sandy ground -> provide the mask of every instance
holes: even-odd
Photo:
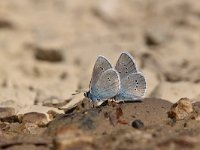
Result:
[[[2,0],[0,3],[0,107],[11,107],[15,109],[8,112],[14,115],[22,115],[28,112],[38,112],[46,114],[48,118],[47,122],[53,118],[55,112],[59,114],[65,112],[54,108],[62,106],[72,100],[71,95],[77,90],[87,90],[91,76],[93,66],[95,61],[99,55],[103,55],[109,59],[114,66],[121,52],[128,51],[132,54],[138,64],[140,70],[146,76],[148,86],[146,96],[148,98],[153,98],[164,99],[169,102],[175,103],[181,98],[185,97],[189,98],[192,102],[200,101],[200,12],[200,2],[197,0],[167,0],[169,1],[155,0],[142,1],[140,0],[129,0],[125,1],[119,0],[100,0],[96,1],[88,0],[83,1],[79,0],[72,1],[52,0]],[[54,110],[54,113],[49,114],[49,110]],[[35,133],[41,133],[41,129]],[[83,96],[77,100],[82,100]],[[110,133],[114,135],[119,133]],[[141,120],[145,121],[145,117]],[[148,105],[155,105],[151,103]]]

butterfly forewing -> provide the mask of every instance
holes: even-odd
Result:
[[[93,70],[92,77],[89,87],[91,91],[91,87],[93,87],[97,82],[102,74],[102,73],[111,68],[112,68],[112,66],[108,60],[104,57],[103,56],[99,56],[95,63]]]
[[[120,81],[118,73],[115,69],[111,68],[112,69],[109,69],[102,73],[102,74],[96,83],[91,89],[91,91],[90,91],[92,95],[95,95],[94,99],[101,100],[109,99],[114,97],[115,95],[119,93],[120,87]]]
[[[146,81],[144,76],[140,73],[131,73],[133,74],[129,74],[128,76],[121,80],[121,88],[120,93],[116,96],[115,97],[116,100],[123,101],[133,101],[142,99],[143,95],[144,96],[146,89]]]
[[[131,55],[127,52],[123,52],[120,56],[116,64],[115,68],[118,72],[120,76],[120,79],[122,79],[126,77],[127,76],[132,73],[136,73],[138,72],[137,69],[135,62]]]

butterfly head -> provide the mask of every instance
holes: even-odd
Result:
[[[89,91],[87,92],[86,93],[85,91],[84,96],[88,98],[92,101],[99,101],[100,99],[94,95],[90,93],[92,92]]]
[[[84,96],[90,99],[91,99],[91,95],[90,91],[88,91],[84,93]]]

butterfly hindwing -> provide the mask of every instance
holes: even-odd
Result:
[[[118,72],[120,76],[120,79],[122,79],[129,75],[129,74],[133,73],[137,73],[138,71],[137,72],[137,67],[134,60],[131,55],[127,52],[123,52],[120,56],[116,64],[115,68]]]
[[[147,87],[145,77],[140,73],[134,73],[130,74],[126,77],[121,80],[121,86],[120,93],[114,97],[118,101],[133,101],[142,99],[144,95],[146,90],[146,85]]]
[[[120,87],[120,81],[118,72],[115,69],[111,68],[102,73],[100,77],[96,83],[93,87],[92,86],[90,90],[91,96],[91,98],[95,100],[104,100],[112,98],[117,94],[119,93]]]

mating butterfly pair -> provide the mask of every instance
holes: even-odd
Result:
[[[115,68],[113,68],[109,61],[104,57],[103,56],[99,56],[94,66],[92,76],[89,87],[89,91],[84,94],[87,97],[98,104],[99,105],[104,102],[104,101],[109,99],[113,99],[118,102],[123,101],[134,101],[141,100],[145,93],[146,89],[146,82],[145,78],[142,73],[138,72],[138,70],[135,62],[131,55],[127,52],[123,52],[120,56],[116,64]]]

